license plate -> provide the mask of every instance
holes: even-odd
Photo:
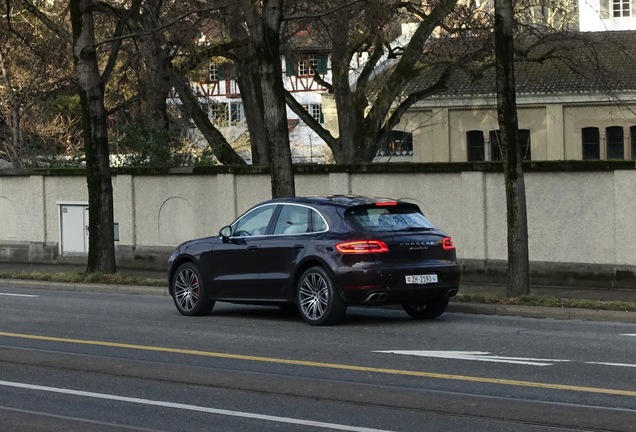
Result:
[[[438,282],[438,278],[436,274],[427,274],[425,275],[409,275],[405,276],[406,284],[425,284],[436,283]]]

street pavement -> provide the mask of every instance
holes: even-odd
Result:
[[[541,318],[603,321],[636,323],[636,312],[557,307],[467,303],[454,300],[448,307],[449,312],[495,315],[519,316]],[[120,272],[127,275],[166,281],[165,286],[141,286],[114,284],[76,283],[64,283],[32,280],[0,279],[0,286],[97,292],[114,293],[133,295],[145,295],[168,296],[166,273],[157,271],[124,269],[119,269]],[[601,289],[566,287],[530,286],[530,293],[543,296],[550,295],[558,298],[573,299],[584,299],[606,301],[636,302],[636,289]],[[68,272],[84,272],[85,265],[65,265],[0,262],[0,273],[15,272],[45,273]],[[502,284],[462,283],[459,294],[505,294],[506,286]]]

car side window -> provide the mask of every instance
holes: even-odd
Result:
[[[309,229],[309,216],[311,209],[303,206],[289,205],[284,205],[282,210],[279,216],[274,230],[274,234],[296,234],[307,233]]]
[[[271,218],[275,210],[276,206],[272,205],[268,205],[256,209],[243,216],[236,224],[232,234],[235,236],[243,237],[250,236],[257,236],[265,234]]]
[[[317,211],[313,210],[311,211],[312,223],[313,228],[312,232],[319,232],[326,231],[327,229],[327,225],[324,219]]]

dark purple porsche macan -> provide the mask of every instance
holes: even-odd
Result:
[[[216,301],[247,304],[269,304],[286,308],[297,307],[303,319],[311,325],[333,325],[343,318],[349,305],[374,306],[399,303],[411,317],[422,319],[438,317],[446,310],[450,297],[457,293],[460,280],[460,269],[452,239],[432,224],[422,213],[417,205],[404,201],[354,196],[317,196],[270,200],[254,206],[231,224],[222,228],[218,236],[191,240],[179,246],[170,257],[169,290],[179,311],[185,315],[205,315],[211,312]]]

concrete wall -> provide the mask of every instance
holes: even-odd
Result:
[[[622,167],[632,169],[610,169],[562,171],[529,168],[526,174],[530,259],[536,270],[558,269],[562,272],[593,272],[615,275],[617,271],[632,273],[636,270],[636,231],[632,228],[636,213],[636,170],[623,162]],[[427,216],[455,239],[459,256],[470,271],[487,274],[490,268],[501,268],[507,259],[506,208],[503,175],[494,168],[495,164],[484,164],[485,169],[477,169],[475,164],[445,164],[449,169],[440,169],[441,165],[411,164],[391,167],[392,173],[381,173],[382,167],[349,169],[330,166],[309,167],[296,174],[297,195],[336,194],[354,194],[404,198],[418,203]],[[126,267],[163,268],[168,253],[183,240],[217,234],[218,230],[253,205],[270,197],[270,183],[267,171],[246,174],[226,172],[199,174],[178,172],[150,175],[121,173],[113,177],[115,221],[120,224],[120,240],[117,245],[119,264]],[[28,262],[64,262],[66,257],[59,256],[60,226],[59,203],[87,203],[86,178],[75,175],[53,175],[23,172],[19,175],[0,175],[0,260]]]

